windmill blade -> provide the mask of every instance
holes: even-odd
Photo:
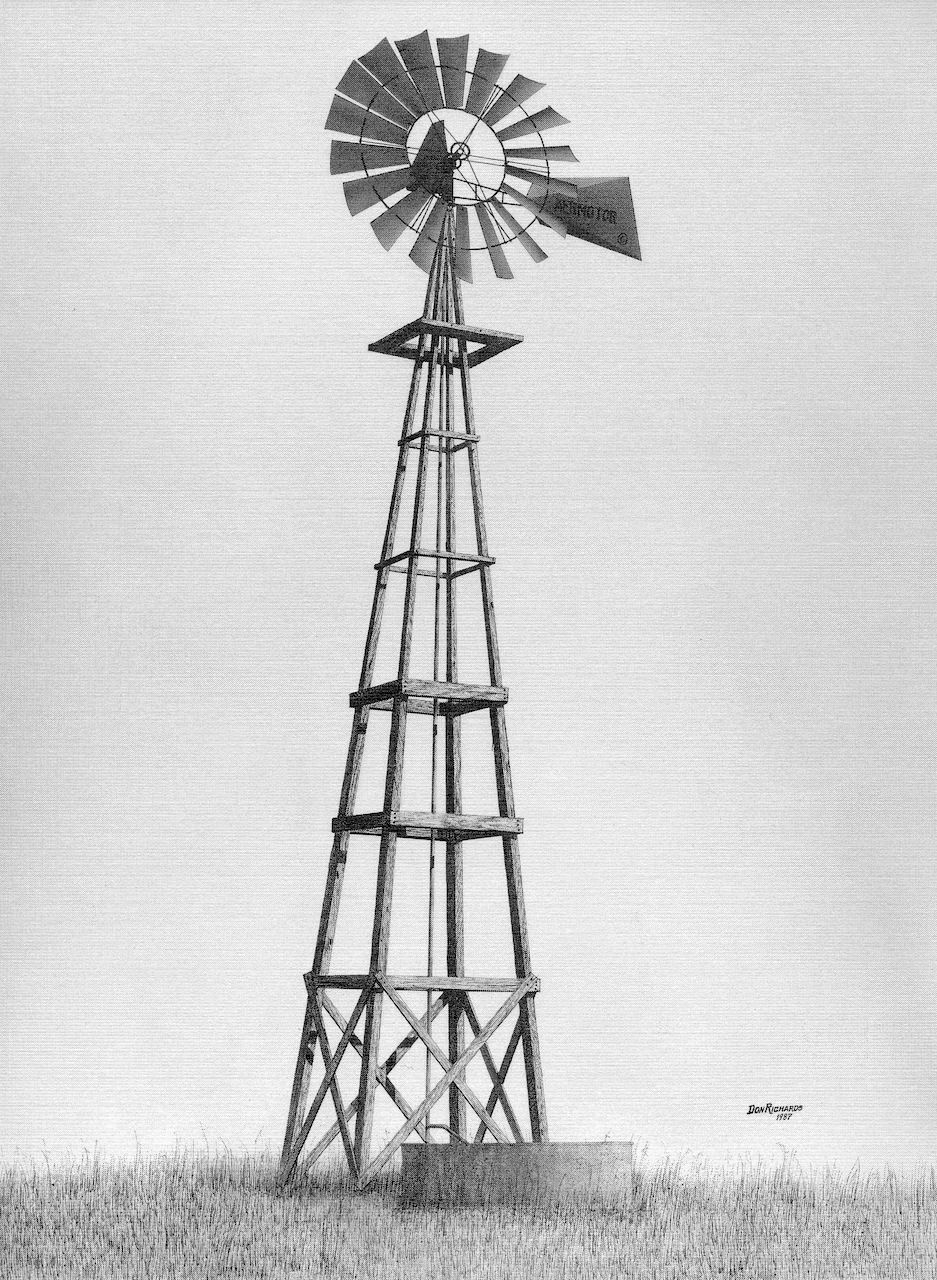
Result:
[[[331,144],[330,171],[333,175],[385,168],[409,163],[409,155],[405,148],[333,140]]]
[[[504,166],[506,174],[530,183],[543,183],[546,179],[547,174],[508,163]],[[550,189],[556,192],[574,198],[578,196],[578,188],[574,183],[550,176]]]
[[[500,142],[504,143],[518,137],[526,136],[532,133],[541,132],[570,123],[567,119],[562,116],[551,107],[547,107],[500,131],[495,132]]]
[[[439,56],[440,71],[446,107],[461,109],[463,104],[464,84],[466,75],[469,39],[468,35],[455,38],[437,38],[436,44]]]
[[[428,29],[411,38],[396,41],[397,47],[412,80],[425,104],[424,109],[434,110],[441,109],[445,106],[436,71],[434,55]]]
[[[569,146],[542,146],[528,147],[504,148],[504,156],[510,161],[525,159],[536,160],[545,160],[551,162],[578,163],[578,159]]]
[[[496,123],[537,92],[545,87],[543,83],[532,80],[517,74],[512,81],[493,102],[481,118],[490,128]]]
[[[365,55],[360,56],[358,60],[376,79],[417,116],[423,113],[425,109],[421,97],[389,40],[385,38]]]
[[[521,205],[536,215],[539,220],[565,238],[567,230],[566,224],[543,207],[543,199],[538,200],[522,193],[506,183],[502,183],[501,194],[508,194]]]
[[[407,136],[407,131],[384,119],[337,95],[333,100],[331,109],[325,125],[325,129],[360,137],[367,137],[405,147]]]
[[[372,110],[408,129],[416,118],[411,110],[399,102],[386,90],[357,62],[352,62],[336,88],[338,92],[369,110]]]
[[[409,256],[424,272],[429,273],[448,206],[445,201],[437,197],[421,229]]]
[[[538,263],[546,259],[548,255],[537,243],[525,228],[517,221],[506,207],[498,199],[493,199],[490,203],[496,211],[498,217],[502,220],[513,235],[523,246],[534,262]]]
[[[376,175],[371,175],[345,182],[343,186],[347,206],[353,216],[394,194],[411,182],[411,169],[407,167]]]
[[[482,232],[496,276],[501,279],[513,279],[513,274],[508,263],[496,231],[484,203],[474,206],[481,228]]]
[[[385,210],[372,221],[371,225],[377,238],[386,250],[390,250],[400,237],[405,229],[412,226],[413,221],[431,198],[421,189],[410,192],[394,205]]]
[[[469,283],[473,282],[472,267],[472,255],[470,245],[470,240],[468,208],[464,206],[456,206],[455,235],[455,261],[456,273],[459,278]]]
[[[497,88],[497,81],[510,55],[501,55],[483,49],[479,49],[473,71],[468,95],[464,109],[473,114],[480,116],[485,105],[493,89]]]

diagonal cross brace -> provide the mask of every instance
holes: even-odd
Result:
[[[318,999],[313,998],[312,1010],[317,1030],[324,1067],[329,1078],[329,1085],[339,1127],[349,1166],[356,1177],[357,1167],[353,1145],[344,1114],[345,1108],[336,1074],[337,1067],[344,1048],[341,1040],[334,1061],[331,1055],[328,1037]],[[343,1033],[342,1040],[347,1044],[350,1035],[346,1038]]]
[[[409,1135],[413,1132],[458,1076],[479,1051],[482,1043],[486,1042],[510,1015],[525,995],[529,994],[537,979],[529,977],[524,979],[472,1041],[455,1060],[405,1124],[371,1163],[359,1176],[359,1187],[365,1187],[387,1163]]]
[[[492,1111],[498,1098],[499,1090],[503,1085],[511,1066],[514,1056],[522,1035],[522,1021],[519,1016],[507,1046],[502,1063],[488,1099],[487,1110]],[[486,1126],[480,1123],[474,1138],[474,1143],[482,1143]]]
[[[494,1106],[500,1101],[515,1141],[522,1144],[525,1140],[512,1105],[504,1087],[503,1080],[487,1045],[483,1043],[480,1052],[493,1084],[492,1095],[485,1110],[486,1114],[493,1114]],[[479,1034],[481,1027],[470,998],[466,995],[463,1002],[464,1011],[474,1034]],[[484,1130],[484,1124],[479,1127]]]
[[[290,1156],[281,1169],[280,1178],[281,1182],[286,1182],[291,1176],[303,1146],[308,1136],[329,1087],[353,1033],[356,1024],[371,994],[370,987],[364,987],[355,1006],[351,1017],[330,1061],[326,1063],[325,1073],[300,1131],[294,1143]],[[321,1040],[322,1028],[320,1011],[315,1006],[313,1012],[324,1060],[327,1052],[325,1044]],[[311,998],[314,1007],[318,997],[314,993]]]
[[[444,1071],[448,1071],[452,1065],[451,1061],[428,1032],[424,1030],[392,984],[386,978],[380,977],[378,981],[394,1005],[420,1037],[426,1047]],[[510,1140],[486,1111],[481,1101],[463,1078],[457,1076],[453,1082],[475,1111],[478,1116],[499,1142],[508,1143]]]
[[[400,1092],[388,1079],[389,1073],[405,1055],[412,1046],[418,1042],[419,1037],[411,1030],[395,1048],[377,1071],[377,1080],[407,1119],[413,1114],[413,1109]],[[337,1120],[306,1156],[306,1163],[312,1166],[339,1135],[340,1127]],[[323,994],[322,1005],[336,1023],[340,1031],[344,1031],[348,1024],[331,999]],[[448,998],[444,995],[436,998],[431,1008],[431,1023],[446,1006]],[[358,1112],[359,1101],[357,1097],[345,1107],[344,1116],[346,1123]],[[348,1041],[361,1057],[363,1046],[359,1037],[353,1034]],[[481,1128],[484,1133],[485,1127],[482,1123]]]

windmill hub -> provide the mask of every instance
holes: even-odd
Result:
[[[506,162],[504,149],[491,128],[476,116],[460,109],[443,108],[423,114],[413,125],[408,135],[407,148],[414,184],[454,205],[469,206],[488,200],[500,190],[504,179]]]

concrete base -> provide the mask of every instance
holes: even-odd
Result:
[[[599,1143],[483,1144],[403,1144],[399,1199],[403,1207],[423,1207],[520,1205],[546,1208],[579,1205],[621,1210],[629,1205],[632,1186],[632,1144],[625,1142]]]

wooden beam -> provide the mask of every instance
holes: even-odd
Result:
[[[369,1161],[379,1047],[382,1004],[381,992],[375,989],[368,1003],[358,1093],[360,1104],[355,1131],[356,1169],[363,1170]],[[389,945],[397,834],[393,826],[385,825],[381,834],[369,970],[374,973],[386,971]],[[402,790],[406,727],[406,703],[396,699],[392,713],[383,809],[388,814],[395,812],[399,806]],[[402,681],[409,675],[417,584],[417,560],[411,556],[408,564],[398,662],[397,678]],[[428,454],[425,435],[420,445],[409,546],[412,550],[420,545],[426,489]],[[431,428],[436,383],[438,339],[434,334],[431,339],[429,369],[423,405],[422,428]],[[434,257],[435,281],[432,286],[432,303],[428,285],[426,306],[437,313],[441,296],[441,257]],[[392,552],[389,547],[381,559],[387,559]]]
[[[423,1029],[416,1017],[401,998],[391,983],[384,979],[381,984],[385,992],[401,1014],[410,1024],[420,1037],[428,1050],[446,1073],[451,1069],[452,1063],[436,1042],[429,1032]],[[499,1142],[506,1143],[510,1141],[504,1132],[486,1111],[481,1101],[466,1082],[463,1074],[456,1074],[451,1083],[456,1086],[485,1125]]]
[[[440,974],[429,975],[343,974],[329,974],[318,975],[311,972],[304,976],[310,992],[318,990],[364,989],[375,983],[380,984],[388,980],[397,990],[432,991],[507,992],[517,990],[518,978],[503,978],[484,976]],[[537,992],[540,988],[540,979],[530,974],[524,981],[528,984],[526,990]]]
[[[349,695],[349,704],[356,708],[399,697],[452,701],[472,701],[487,704],[506,703],[508,699],[508,688],[485,685],[460,683],[452,680],[440,681],[408,678],[402,681],[395,680],[358,690]]]
[[[416,547],[397,553],[390,557],[375,564],[374,568],[379,571],[388,568],[392,568],[399,563],[421,557],[438,560],[461,561],[477,564],[494,565],[495,559],[490,556],[473,553],[442,549],[438,550]],[[434,571],[433,576],[437,576]]]
[[[289,1180],[310,1131],[358,1020],[371,994],[371,987],[363,989],[344,1033],[336,1049],[335,1055],[330,1058],[321,1082],[288,1158],[281,1166],[281,1178],[284,1182]],[[321,1016],[315,1005],[315,997],[313,997],[313,1016],[318,1034],[321,1026]],[[327,1047],[323,1042],[320,1046],[325,1060]]]
[[[356,834],[380,835],[391,832],[410,838],[429,838],[431,833],[460,835],[464,839],[514,835],[523,831],[523,819],[516,817],[505,817],[489,815],[457,814],[437,812],[393,810],[389,812],[350,814],[344,818],[336,817],[332,822],[332,832],[346,831]]]
[[[465,976],[463,846],[461,841],[449,840],[446,844],[445,872],[446,882],[446,955],[448,976]],[[478,437],[453,431],[452,396],[452,362],[445,369],[446,389],[446,477],[445,532],[447,549],[456,546],[456,478],[454,460],[455,448],[477,443]],[[448,714],[445,724],[446,811],[453,813],[462,812],[462,769],[461,724],[454,714]],[[450,688],[458,683],[458,593],[451,569],[446,582],[446,681]],[[449,1001],[448,1032],[448,1055],[451,1061],[457,1060],[466,1045],[462,1000],[454,998]],[[449,1127],[460,1139],[466,1136],[466,1101],[460,1089],[449,1087]],[[453,237],[451,227],[446,259],[451,283],[455,278]],[[458,702],[451,695],[446,708],[476,709],[485,706],[483,701]],[[506,688],[501,691],[506,702],[509,694]],[[466,443],[457,443],[460,435]]]
[[[525,1140],[509,1098],[505,1090],[488,1045],[484,1044],[479,1050],[492,1081],[493,1092],[500,1101],[515,1141],[522,1144]],[[475,1035],[480,1033],[481,1028],[470,998],[466,996],[463,1003],[466,1017]],[[488,1114],[493,1114],[493,1104],[489,1103],[485,1109]]]
[[[338,1123],[349,1167],[355,1177],[357,1177],[357,1167],[355,1154],[351,1138],[344,1115],[345,1108],[336,1074],[337,1068],[352,1035],[354,1024],[367,997],[363,991],[354,1015],[345,1028],[333,1059],[330,1051],[329,1040],[317,999],[313,998],[312,1007],[321,1050]]]
[[[482,1042],[487,1042],[498,1028],[507,1018],[520,1001],[526,985],[522,982],[485,1025],[480,1036],[476,1036],[464,1050],[460,1056],[443,1075],[432,1090],[416,1109],[413,1114],[373,1161],[359,1175],[359,1187],[365,1187],[387,1163],[399,1147],[423,1120],[425,1116],[439,1100],[457,1077],[462,1073],[479,1050]]]
[[[503,1086],[510,1069],[517,1047],[520,1042],[522,1031],[520,1018],[514,1025],[502,1062],[497,1074],[498,1085],[494,1084],[488,1099],[486,1110],[491,1113],[497,1101],[499,1091],[498,1086]],[[479,1124],[475,1135],[474,1142],[479,1143],[484,1139],[485,1125]]]

